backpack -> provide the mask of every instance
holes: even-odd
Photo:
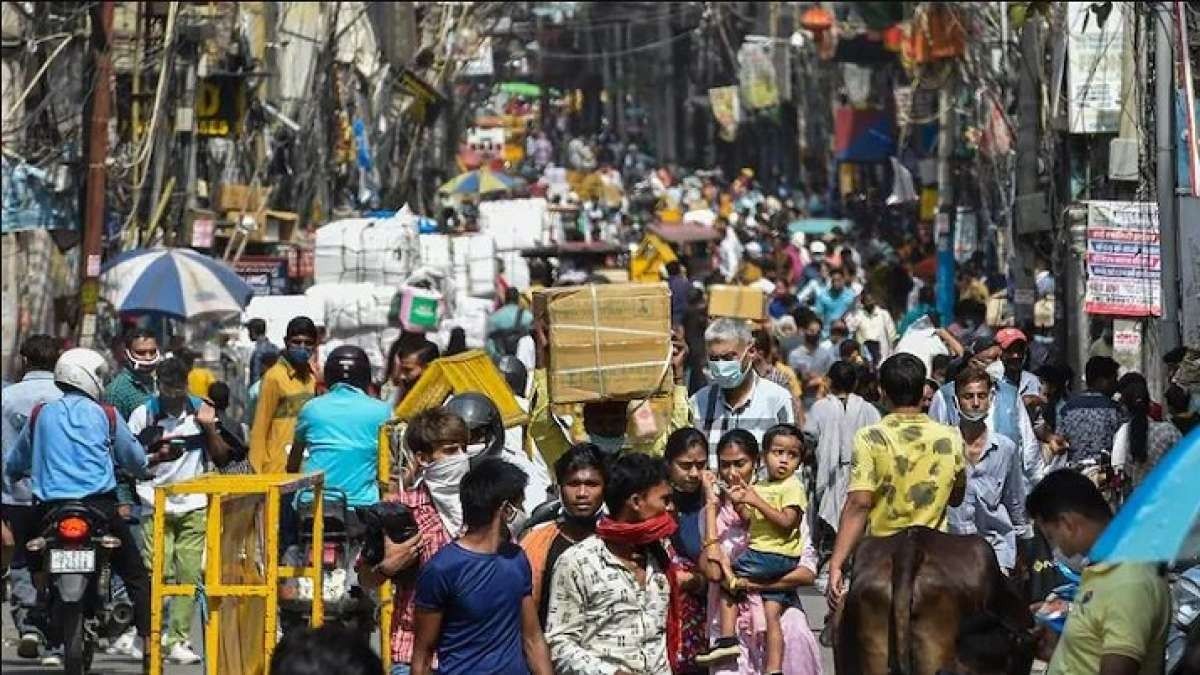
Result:
[[[519,308],[513,328],[492,330],[488,335],[494,346],[499,356],[516,356],[520,339],[529,334],[529,329],[522,325],[522,319],[525,312],[525,308]]]

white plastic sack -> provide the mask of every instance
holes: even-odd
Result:
[[[253,296],[243,313],[243,324],[251,319],[262,319],[266,324],[266,334],[269,340],[277,346],[282,347],[287,324],[295,316],[307,316],[315,321],[324,316],[324,305],[321,300],[305,295],[269,295],[269,296]]]
[[[376,219],[356,218],[335,221],[317,229],[314,247],[314,279],[316,283],[373,283],[398,285],[413,267],[416,248],[417,217],[406,211],[389,218]]]
[[[504,200],[482,202],[479,206],[479,223],[481,232],[488,235],[494,240],[496,249],[505,250],[531,248],[541,244],[544,222],[544,217],[547,207],[546,199],[541,198]]]
[[[932,359],[939,354],[950,354],[946,344],[935,334],[936,330],[928,316],[924,316],[911,324],[897,344],[894,353],[907,353],[919,357],[924,364],[927,375],[931,372]]]

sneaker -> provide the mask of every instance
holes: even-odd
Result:
[[[20,657],[26,659],[37,659],[41,648],[41,636],[34,632],[29,632],[21,635],[18,645],[17,652]]]
[[[717,639],[708,651],[698,654],[695,658],[696,665],[706,666],[729,658],[738,657],[741,653],[741,649],[736,638],[732,637],[722,637]]]
[[[58,647],[46,651],[40,662],[43,667],[48,667],[59,668],[63,666],[63,647]]]
[[[105,652],[109,655],[127,655],[131,647],[133,647],[136,637],[136,631],[130,628],[110,643]]]
[[[112,655],[126,656],[135,659],[140,659],[143,655],[143,651],[139,643],[140,639],[137,635],[135,629],[131,628],[118,638],[107,648],[106,653]]]
[[[203,659],[192,650],[192,647],[185,642],[177,642],[171,648],[166,658],[170,663],[181,665],[191,665],[199,663]]]

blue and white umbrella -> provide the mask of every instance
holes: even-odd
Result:
[[[223,315],[239,313],[249,302],[254,292],[226,263],[185,248],[136,250],[122,254],[106,264],[101,274],[104,285],[104,297],[120,312],[157,314],[183,320],[205,315]]]
[[[1194,429],[1163,456],[1132,494],[1092,548],[1089,557],[1092,561],[1109,563],[1130,562],[1172,562],[1200,557],[1200,492],[1197,488],[1197,479],[1200,475],[1200,429]]]

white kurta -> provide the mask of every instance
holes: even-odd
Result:
[[[817,514],[836,531],[847,494],[855,434],[860,428],[880,422],[880,415],[875,407],[857,395],[851,393],[843,403],[842,399],[829,395],[817,401],[807,413],[805,431],[817,437],[817,463],[816,486]]]

